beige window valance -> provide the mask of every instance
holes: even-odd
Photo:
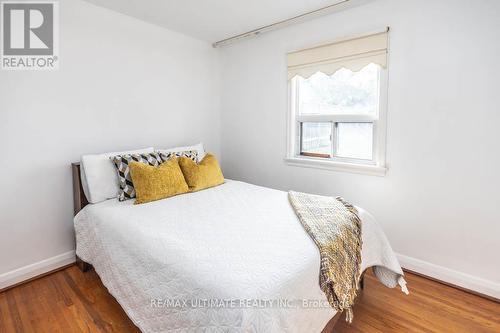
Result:
[[[287,54],[288,70],[288,80],[297,75],[307,78],[317,72],[322,72],[328,75],[331,75],[341,68],[346,68],[352,71],[358,71],[368,64],[375,63],[386,69],[387,65],[388,39],[388,27],[385,31],[343,40],[293,52]]]

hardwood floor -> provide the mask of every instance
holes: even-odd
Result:
[[[352,332],[500,332],[500,304],[412,274],[406,274],[411,295],[407,296],[396,289],[388,289],[377,282],[372,274],[368,273],[365,278],[365,288],[354,309],[354,322],[350,325],[346,324],[342,318],[336,328],[335,333]],[[107,292],[94,271],[83,273],[74,265],[63,270],[0,293],[0,332],[136,332],[140,332],[125,314],[114,298]]]
[[[479,332],[500,332],[500,303],[495,302],[437,282],[413,274],[405,273],[411,295],[405,295],[397,289],[389,289],[380,284],[373,274],[366,274],[364,291],[354,308],[354,320],[350,326],[344,322],[338,323],[335,333],[352,332],[452,332],[457,333],[462,332],[466,333]]]
[[[5,291],[0,294],[0,332],[65,332],[140,332],[126,315],[116,301],[107,291],[94,271],[83,273],[74,265],[63,270]]]

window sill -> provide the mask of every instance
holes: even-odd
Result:
[[[308,158],[303,158],[293,157],[291,158],[285,158],[284,160],[286,164],[293,166],[313,168],[330,170],[335,171],[347,172],[359,174],[379,176],[385,176],[388,168],[379,166],[367,164],[358,164],[335,161],[330,160],[326,161],[316,159]]]

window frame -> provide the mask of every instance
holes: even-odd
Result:
[[[294,79],[288,80],[287,145],[287,151],[285,162],[290,165],[327,169],[382,176],[386,174],[386,139],[388,92],[388,69],[380,66],[379,99],[378,115],[322,115],[299,115],[297,110],[298,106],[298,85]],[[367,160],[335,156],[338,143],[337,136],[337,128],[336,123],[344,123],[348,122],[366,122],[373,123],[373,133],[372,160]],[[301,146],[300,128],[302,122],[331,122],[332,126],[332,152],[330,158],[309,156],[301,155]]]

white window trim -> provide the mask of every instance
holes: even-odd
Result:
[[[386,143],[387,121],[388,89],[388,68],[381,68],[380,73],[380,89],[378,118],[371,116],[360,115],[352,116],[334,115],[317,115],[299,116],[295,109],[297,104],[297,97],[296,88],[292,80],[288,80],[288,100],[287,123],[287,153],[285,159],[285,163],[292,166],[306,167],[371,175],[381,176],[385,176],[387,171],[386,162]],[[358,121],[373,121],[373,154],[374,158],[370,161],[335,157],[329,159],[323,158],[308,157],[299,155],[300,133],[298,128],[300,120],[315,121],[322,121],[341,122],[345,120],[353,121],[356,117]]]

